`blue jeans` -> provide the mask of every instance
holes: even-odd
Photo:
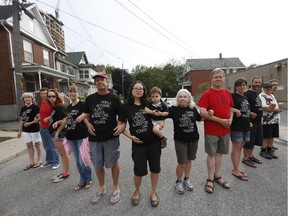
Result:
[[[47,128],[40,128],[40,134],[42,139],[44,150],[45,148],[46,154],[46,162],[53,165],[57,165],[60,163],[59,160],[59,154],[56,148],[55,147],[53,140],[49,132],[49,129]]]
[[[87,166],[85,166],[82,160],[80,153],[80,147],[82,144],[83,140],[81,139],[79,140],[67,140],[75,158],[78,171],[80,175],[80,184],[84,184],[88,183],[92,181],[91,173],[91,169],[89,165]]]

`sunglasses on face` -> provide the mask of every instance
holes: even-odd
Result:
[[[56,98],[56,96],[54,95],[48,95],[48,98]]]

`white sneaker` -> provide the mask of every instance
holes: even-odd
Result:
[[[175,187],[176,193],[180,194],[184,194],[185,192],[183,186],[183,184],[180,180],[178,183],[178,180],[175,184]]]
[[[52,170],[58,169],[60,167],[60,163],[56,165],[54,165],[52,166]]]
[[[187,191],[193,191],[193,186],[190,180],[188,178],[186,181],[185,179],[183,183]]]

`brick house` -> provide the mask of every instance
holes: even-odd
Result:
[[[20,23],[20,43],[23,80],[22,78],[22,88],[25,93],[26,91],[36,93],[41,87],[56,88],[61,92],[69,85],[69,80],[74,78],[74,74],[70,74],[68,70],[62,71],[56,69],[55,56],[59,51],[44,23],[36,4],[24,4],[23,6],[36,18],[32,19],[22,12]],[[13,30],[12,5],[8,5],[4,6],[0,6],[0,63],[1,67],[0,74],[0,121],[10,121],[18,119],[18,106],[22,106],[24,104],[17,104],[17,88],[20,88],[15,83],[15,77],[13,53]]]
[[[198,87],[201,83],[210,82],[210,74],[212,70],[216,68],[220,68],[226,72],[226,74],[235,73],[246,69],[246,66],[241,62],[239,58],[222,58],[222,54],[220,53],[218,58],[195,59],[187,59],[185,64],[184,69],[180,74],[179,79],[181,87],[190,91],[193,96],[197,98],[199,97],[201,93]],[[226,87],[229,88],[227,81]]]

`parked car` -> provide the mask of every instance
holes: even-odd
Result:
[[[176,99],[174,98],[162,98],[163,102],[165,103],[168,108],[175,105],[176,103]]]

